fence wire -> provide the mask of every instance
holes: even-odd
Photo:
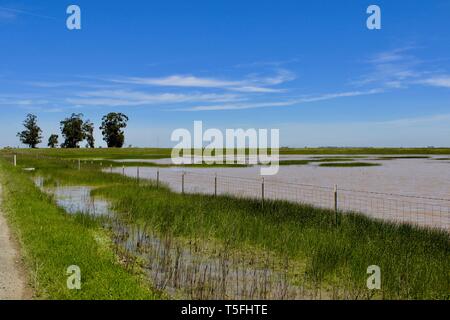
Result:
[[[167,185],[173,190],[177,192],[225,195],[266,200],[283,200],[298,203],[306,204],[325,209],[337,210],[342,213],[351,212],[361,213],[370,217],[398,223],[407,223],[424,227],[439,228],[450,232],[450,199],[367,191],[336,188],[333,186],[322,186],[303,184],[278,180],[270,177],[260,178],[249,178],[179,170],[150,168],[139,168],[141,178],[156,180],[159,170],[159,181]],[[137,177],[137,168],[125,168],[125,175]],[[122,172],[122,169],[114,169],[118,172]]]

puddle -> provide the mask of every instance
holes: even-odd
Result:
[[[53,195],[58,206],[64,209],[71,214],[82,213],[96,216],[109,215],[110,213],[108,201],[90,196],[93,188],[85,186],[67,186],[45,187],[44,184],[44,179],[40,177],[35,178],[35,183],[43,192]]]

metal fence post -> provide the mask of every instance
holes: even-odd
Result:
[[[338,188],[337,184],[335,184],[334,189],[334,202],[335,218],[335,223],[337,226],[338,222]]]
[[[217,174],[215,174],[214,183],[214,196],[217,196]]]
[[[262,178],[262,189],[261,187],[262,195],[262,199],[261,197],[262,201],[263,206],[264,205],[265,195],[265,185],[264,178]]]
[[[122,175],[125,176],[125,167],[123,164],[122,169]]]
[[[156,187],[159,188],[159,169],[157,169],[157,176],[156,183]]]
[[[137,167],[137,177],[136,175],[137,179],[137,183],[139,183],[140,175],[140,169],[141,168]]]
[[[185,174],[183,171],[182,176],[182,194],[184,194],[184,186]]]
[[[78,159],[78,169],[80,172],[81,168],[81,161],[82,160]]]

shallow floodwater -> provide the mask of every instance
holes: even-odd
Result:
[[[195,240],[190,240],[189,245],[170,236],[159,237],[151,232],[150,228],[133,224],[126,224],[114,215],[108,201],[91,197],[91,187],[85,186],[68,186],[44,187],[44,181],[41,177],[37,177],[34,182],[43,191],[54,196],[56,203],[67,212],[71,214],[77,213],[108,216],[110,219],[104,221],[106,228],[110,228],[113,232],[113,239],[116,245],[126,252],[126,256],[122,257],[124,264],[133,263],[137,257],[145,261],[144,268],[148,278],[157,289],[162,290],[174,298],[203,299],[308,299],[321,297],[322,292],[317,288],[313,290],[289,284],[287,275],[288,269],[272,271],[276,263],[273,257],[261,257],[257,254],[243,257],[243,254],[233,253],[228,249],[221,246],[212,247],[210,243],[206,243]],[[204,252],[213,249],[208,254]],[[260,267],[256,266],[259,261]]]
[[[43,187],[43,178],[37,178],[35,181],[36,185],[42,189],[46,193],[53,195],[58,206],[64,209],[70,214],[83,213],[96,216],[109,214],[109,204],[106,200],[93,197],[91,195],[92,188],[87,186],[67,186]]]
[[[334,208],[334,188],[337,184],[338,196],[338,208],[342,210],[359,211],[378,218],[386,219],[448,229],[450,228],[450,160],[434,160],[443,156],[431,156],[427,159],[406,159],[378,160],[381,156],[368,155],[364,156],[358,155],[353,161],[378,163],[382,166],[368,167],[322,167],[316,162],[305,165],[280,166],[277,175],[264,177],[264,197],[270,199],[281,199],[307,203],[326,208]],[[185,172],[184,181],[184,192],[215,193],[215,178],[217,174],[217,193],[260,198],[262,194],[262,179],[259,165],[249,167],[203,167],[199,168],[179,167],[160,168],[152,167],[139,168],[139,177],[155,179],[159,170],[160,181],[165,183],[178,192],[182,191],[182,173]],[[299,160],[316,159],[320,156],[282,155],[279,160]],[[124,170],[126,175],[135,177],[138,171],[136,167],[129,167]],[[321,155],[322,158],[355,157],[351,155]],[[148,160],[157,163],[171,163],[170,159]],[[122,172],[122,168],[115,168],[116,172]]]

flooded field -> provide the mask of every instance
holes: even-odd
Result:
[[[66,186],[48,187],[44,187],[44,179],[40,177],[35,179],[35,184],[45,192],[54,196],[57,205],[65,209],[69,213],[74,214],[79,213],[83,213],[96,216],[108,215],[110,213],[109,204],[106,200],[91,197],[91,187],[83,186]]]
[[[234,168],[219,167],[183,168],[167,167],[163,168],[151,167],[136,168],[138,167],[114,168],[115,172],[124,173],[129,176],[156,179],[158,170],[160,181],[165,183],[178,192],[190,192],[227,194],[270,199],[280,199],[307,203],[322,207],[335,208],[335,186],[337,186],[337,207],[341,210],[358,211],[374,217],[400,222],[405,222],[450,230],[450,160],[437,156],[376,156],[372,155],[360,156],[342,155],[338,156],[280,156],[280,161],[291,160],[312,160],[312,162],[302,165],[281,165],[277,175],[265,177],[263,187],[259,166]],[[339,157],[349,164],[353,161],[375,163],[381,165],[368,167],[324,167],[320,165],[328,160],[339,162]],[[162,164],[171,163],[169,159],[147,161]]]
[[[105,217],[104,226],[112,231],[116,251],[125,267],[132,269],[139,259],[139,263],[143,268],[149,280],[155,288],[164,292],[173,298],[188,299],[311,299],[328,297],[327,291],[322,290],[318,287],[313,288],[300,285],[303,279],[295,278],[297,285],[292,285],[292,272],[288,258],[282,261],[262,252],[240,252],[219,244],[206,243],[197,239],[177,239],[169,234],[163,235],[156,235],[149,226],[132,223],[126,223],[116,214],[108,201],[91,196],[92,188],[87,186],[65,186],[45,187],[43,178],[37,177],[34,182],[41,190],[53,196],[57,205],[70,214],[82,214]]]

